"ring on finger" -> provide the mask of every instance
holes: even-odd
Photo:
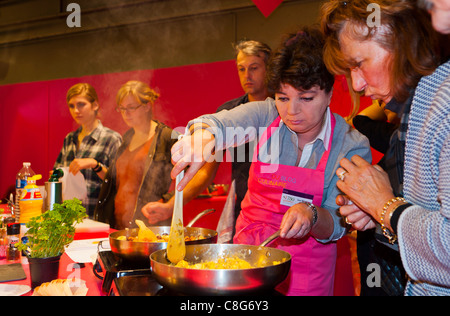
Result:
[[[345,217],[344,220],[346,224],[351,226],[352,224],[348,219],[348,217]]]
[[[344,181],[345,177],[345,175],[349,172],[345,171],[342,171],[344,172],[341,172],[338,176],[341,181]]]

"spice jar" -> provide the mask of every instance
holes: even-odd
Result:
[[[8,223],[7,226],[7,237],[8,243],[6,251],[6,257],[7,261],[15,261],[20,260],[20,252],[16,246],[16,245],[20,240],[20,223]]]
[[[0,224],[1,228],[0,229],[0,260],[5,259],[6,259],[6,257],[7,251],[9,247],[9,243],[7,233],[7,228],[8,224],[13,223],[15,223],[15,218],[13,217],[4,217],[6,218],[2,218],[2,222]]]

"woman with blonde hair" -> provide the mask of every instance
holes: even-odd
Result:
[[[351,1],[329,1],[322,7],[322,28],[327,37],[324,56],[327,66],[336,73],[345,73],[351,76],[353,88],[357,91],[364,91],[365,95],[387,103],[386,109],[393,100],[397,101],[398,111],[402,116],[401,126],[391,139],[390,147],[393,154],[390,165],[385,163],[383,169],[379,165],[373,166],[359,156],[341,160],[340,167],[336,173],[340,178],[336,185],[348,196],[340,201],[340,211],[348,224],[361,231],[380,229],[378,240],[396,251],[387,256],[380,257],[381,246],[375,242],[376,249],[371,249],[374,255],[368,260],[362,255],[358,246],[363,286],[365,281],[361,259],[365,259],[366,263],[377,263],[380,268],[390,259],[399,259],[409,278],[404,291],[405,295],[449,295],[449,243],[445,237],[449,232],[447,203],[449,188],[445,170],[449,170],[448,140],[448,110],[441,104],[448,104],[448,95],[438,100],[432,100],[433,94],[449,74],[448,63],[439,66],[439,57],[437,53],[436,36],[426,12],[418,9],[413,1],[378,0],[355,0]],[[370,24],[372,12],[378,15],[378,23]],[[389,280],[389,276],[381,275],[382,281]],[[428,83],[429,87],[424,87],[424,82]],[[383,290],[389,288],[382,284]],[[349,198],[353,203],[347,203]]]
[[[116,110],[121,114],[124,121],[130,128],[123,136],[124,141],[117,154],[116,159],[107,174],[100,195],[95,214],[96,219],[108,223],[116,229],[122,229],[134,226],[136,219],[145,220],[145,217],[141,210],[148,202],[166,201],[170,198],[169,189],[172,182],[170,175],[172,167],[170,149],[177,139],[177,134],[167,126],[153,119],[153,106],[159,95],[146,84],[139,81],[129,81],[119,89],[116,99],[117,105]],[[171,213],[166,218],[162,218],[157,224],[162,225],[170,224]]]
[[[87,187],[87,201],[83,201],[83,204],[86,208],[88,215],[92,218],[104,176],[113,159],[115,154],[121,143],[122,139],[120,134],[108,128],[104,127],[98,117],[100,108],[97,94],[94,88],[88,83],[78,83],[68,90],[66,98],[70,113],[75,121],[80,127],[75,131],[70,133],[65,137],[63,146],[55,163],[53,168],[65,167],[69,167],[69,172],[76,174],[80,171],[86,179]]]

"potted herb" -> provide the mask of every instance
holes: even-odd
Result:
[[[53,209],[31,219],[26,225],[28,229],[25,235],[28,239],[27,243],[18,242],[17,247],[26,252],[30,266],[30,272],[33,288],[41,284],[58,278],[60,256],[64,253],[65,247],[73,241],[75,233],[75,224],[80,223],[86,216],[86,209],[81,205],[81,200],[75,199],[65,201],[61,204],[54,204]]]

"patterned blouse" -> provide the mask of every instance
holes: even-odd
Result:
[[[122,142],[122,138],[120,134],[108,128],[104,127],[100,121],[97,127],[89,135],[84,138],[77,152],[78,136],[81,131],[81,127],[75,131],[70,133],[65,137],[63,147],[54,165],[54,168],[64,167],[68,167],[75,158],[93,158],[108,168],[115,157],[115,155]],[[87,185],[87,201],[83,201],[83,205],[86,209],[88,216],[92,217],[96,206],[102,181],[92,169],[85,169],[80,171],[85,177]]]
[[[450,295],[450,60],[437,69],[432,75],[422,78],[416,90],[411,108],[406,141],[404,191],[406,200],[414,205],[409,207],[401,214],[398,224],[399,247],[403,263],[410,279],[406,289],[406,295]]]

